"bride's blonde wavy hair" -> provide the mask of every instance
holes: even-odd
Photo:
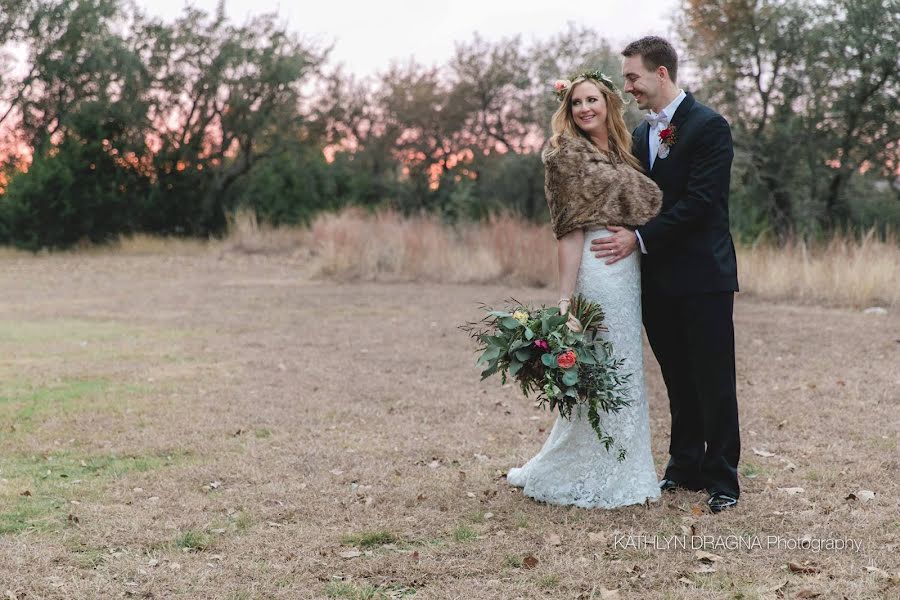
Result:
[[[625,104],[618,91],[601,81],[592,77],[583,75],[574,79],[568,87],[562,100],[551,120],[551,135],[544,157],[550,157],[560,149],[560,138],[580,136],[593,144],[592,139],[576,125],[572,112],[571,98],[576,86],[586,81],[594,84],[606,101],[606,126],[608,134],[609,155],[643,173],[644,169],[632,153],[632,137],[625,124],[624,118]]]

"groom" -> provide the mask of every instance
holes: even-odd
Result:
[[[728,197],[733,150],[730,127],[724,118],[677,87],[677,53],[667,41],[658,37],[646,37],[631,43],[623,51],[624,91],[632,95],[640,108],[651,111],[633,133],[633,152],[663,192],[662,213],[635,231],[609,226],[614,236],[592,240],[591,251],[611,265],[637,250],[642,253],[642,291],[643,323],[667,387],[672,421],[669,462],[660,485],[664,491],[679,488],[709,491],[708,505],[714,513],[735,506],[739,498],[738,465],[740,446],[736,392],[733,317],[734,294],[738,289],[735,252],[729,229]]]

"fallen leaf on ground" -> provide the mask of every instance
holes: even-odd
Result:
[[[692,515],[697,517],[702,516],[704,512],[703,508],[699,505],[694,505],[691,507],[691,511]]]
[[[355,548],[341,552],[339,556],[346,559],[355,558],[361,556],[362,552]]]
[[[819,568],[813,566],[801,565],[793,562],[788,563],[789,570],[796,573],[811,574],[815,574],[820,572]]]
[[[539,561],[537,558],[532,555],[529,555],[523,558],[523,567],[526,569],[533,569],[538,565]]]
[[[821,593],[817,592],[807,589],[802,589],[797,593],[795,597],[799,599],[808,599],[815,598],[821,595]]]
[[[865,502],[869,501],[875,498],[875,492],[868,490],[860,490],[856,492],[849,494],[846,499],[851,500],[861,500]]]
[[[678,579],[678,581],[687,585],[694,585],[694,582],[689,579],[685,577],[682,577]]]
[[[711,566],[702,566],[697,568],[692,571],[695,574],[708,574],[717,572],[716,568],[710,565]]]
[[[777,489],[786,493],[790,495],[794,495],[799,494],[804,492],[804,488],[800,487],[788,487],[784,488],[777,488]]]
[[[753,453],[758,456],[767,458],[776,456],[776,454],[765,450],[763,449],[759,449],[754,447],[752,450]]]
[[[698,560],[704,562],[711,563],[722,560],[722,557],[702,550],[696,550],[694,557]]]
[[[865,570],[869,573],[874,574],[879,577],[887,579],[891,578],[890,574],[882,569],[876,567],[864,566]]]
[[[782,458],[780,462],[785,463],[783,470],[788,470],[786,471],[792,472],[797,468],[795,464],[792,462],[786,459]]]

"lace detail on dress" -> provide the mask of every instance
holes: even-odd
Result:
[[[582,261],[575,291],[602,305],[609,331],[601,333],[603,338],[612,342],[616,356],[625,360],[623,370],[632,373],[630,393],[631,405],[614,414],[601,413],[603,427],[627,453],[625,460],[620,462],[615,446],[607,452],[588,422],[586,409],[573,411],[571,420],[558,417],[541,451],[522,467],[510,469],[506,479],[511,485],[523,487],[523,493],[535,499],[555,504],[608,508],[641,503],[647,499],[656,500],[660,492],[651,452],[648,407],[644,389],[639,257],[637,253],[610,266],[590,253],[590,239],[612,235],[605,228],[586,232]]]

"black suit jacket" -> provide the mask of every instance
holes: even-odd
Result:
[[[671,125],[675,127],[676,140],[665,159],[656,158],[652,170],[649,165],[649,124],[644,122],[633,131],[633,152],[663,192],[662,212],[638,229],[647,251],[642,258],[642,286],[645,293],[659,293],[678,296],[701,293],[737,291],[738,287],[735,250],[729,228],[728,200],[733,149],[730,127],[722,116],[696,100],[689,92],[672,117]]]

